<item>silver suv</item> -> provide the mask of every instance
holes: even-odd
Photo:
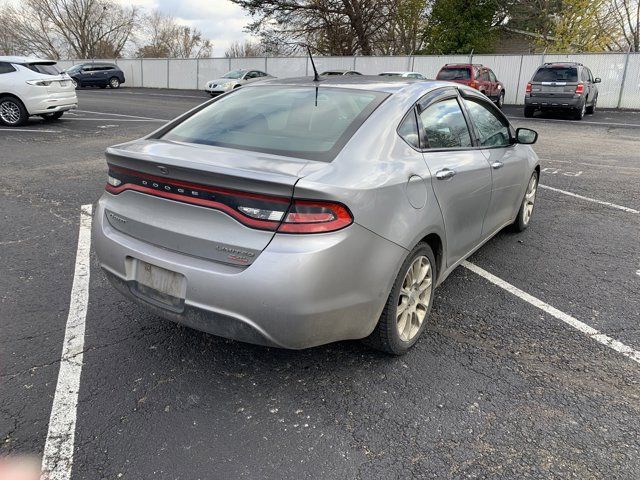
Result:
[[[570,62],[546,63],[538,68],[532,79],[526,86],[524,115],[529,118],[533,116],[536,110],[544,111],[561,110],[569,112],[573,118],[580,120],[587,114],[594,114],[598,98],[598,91],[596,84],[601,82],[600,78],[594,78],[590,69],[580,63]]]

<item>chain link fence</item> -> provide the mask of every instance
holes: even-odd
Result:
[[[480,63],[491,68],[505,87],[507,104],[523,104],[525,87],[538,66],[546,62],[561,61],[575,61],[587,65],[596,77],[600,77],[598,106],[608,108],[640,109],[640,53],[601,53],[597,54],[571,54],[477,55],[473,56],[473,63]],[[125,73],[127,86],[138,87],[180,89],[203,89],[207,81],[218,78],[230,70],[237,69],[258,69],[280,78],[311,75],[312,68],[308,57],[249,57],[245,58],[168,59],[113,59],[96,60],[116,63]],[[469,57],[465,55],[436,56],[313,57],[319,72],[331,69],[352,69],[368,75],[376,75],[384,71],[417,71],[429,78],[434,78],[442,65],[446,63],[468,63]],[[81,60],[63,60],[58,63],[63,68],[67,68]]]

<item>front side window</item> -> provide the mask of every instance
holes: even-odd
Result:
[[[534,76],[533,81],[536,82],[577,82],[578,76],[577,68],[573,67],[561,67],[547,66],[539,69]]]
[[[13,72],[16,70],[15,69],[10,63],[4,62],[0,62],[0,74],[4,74]]]
[[[326,161],[331,161],[346,142],[373,111],[388,95],[380,92],[326,87],[289,87],[255,86],[237,90],[221,98],[184,120],[160,137],[166,140],[218,146]]]
[[[494,83],[497,82],[497,79],[493,71],[491,70],[489,70],[490,81]]]
[[[449,148],[472,147],[471,138],[467,124],[459,104],[455,98],[450,98],[431,105],[420,113],[420,117],[425,136],[428,144],[428,148]]]
[[[471,99],[465,99],[464,102],[468,110],[472,121],[478,132],[481,146],[488,147],[508,146],[511,142],[508,124],[482,103]]]

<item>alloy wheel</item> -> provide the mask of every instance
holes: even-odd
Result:
[[[10,100],[5,100],[0,106],[0,118],[6,123],[11,125],[16,124],[20,121],[20,108],[18,104]]]
[[[397,328],[398,334],[401,340],[407,342],[411,341],[419,332],[426,316],[431,299],[433,276],[433,271],[430,260],[425,256],[419,256],[412,263],[405,275],[400,292],[396,312]]]
[[[536,193],[537,189],[537,177],[534,173],[531,178],[529,183],[527,189],[523,202],[523,224],[528,225],[532,215],[534,206]]]
[[[110,81],[110,86],[113,88],[118,88],[120,84],[119,80],[116,78],[112,78]]]

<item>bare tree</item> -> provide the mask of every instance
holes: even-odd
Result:
[[[141,33],[143,37],[143,45],[138,48],[136,56],[152,58],[163,58],[167,57],[184,58],[199,58],[211,56],[212,44],[210,40],[204,38],[199,30],[191,27],[178,24],[174,17],[155,10],[145,17]]]
[[[621,33],[620,38],[615,44],[622,51],[640,52],[640,2],[637,0],[611,0],[610,7],[610,14],[615,21]]]
[[[236,41],[231,44],[225,52],[225,57],[230,58],[253,57],[264,56],[266,53],[266,49],[262,44],[250,41],[251,40],[245,40],[244,42]]]

